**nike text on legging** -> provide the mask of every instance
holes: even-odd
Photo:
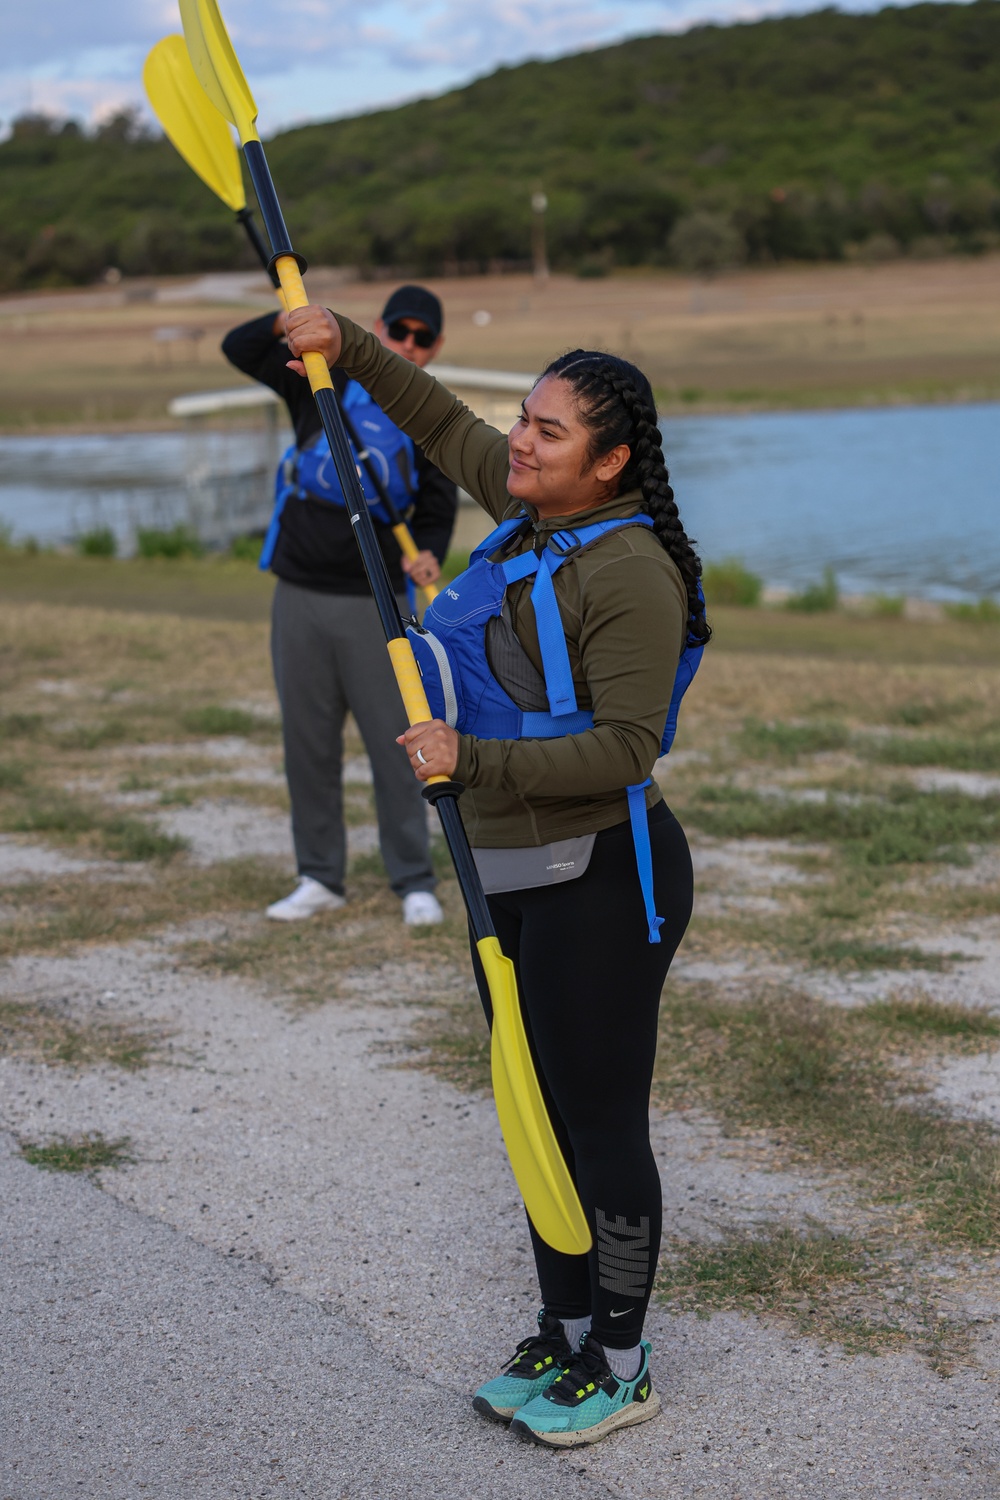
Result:
[[[661,1231],[661,1189],[649,1139],[648,1103],[656,1045],[659,999],[668,968],[690,918],[693,887],[691,861],[683,829],[662,802],[649,815],[657,912],[664,918],[660,944],[650,944],[629,822],[598,832],[588,870],[578,879],[551,886],[492,895],[488,899],[501,947],[514,964],[529,1038],[554,1128],[577,1187],[595,1242],[588,1256],[571,1256],[554,1251],[530,1227],[543,1304],[554,1315],[575,1318],[591,1314],[594,1337],[605,1346],[625,1349],[638,1344],[654,1278]],[[473,948],[480,991],[489,1011],[488,992]]]

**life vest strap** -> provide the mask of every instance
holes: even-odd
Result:
[[[659,929],[663,924],[664,918],[656,914],[653,884],[652,858],[645,790],[653,784],[650,777],[642,783],[631,785],[626,790],[639,878],[648,928],[648,939],[651,944],[661,942]]]
[[[584,732],[594,727],[593,713],[586,710],[578,710],[574,713],[561,715],[556,717],[550,713],[526,711],[522,713],[522,737],[527,738],[556,738]]]

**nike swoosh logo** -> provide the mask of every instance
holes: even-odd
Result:
[[[631,1307],[620,1311],[611,1310],[609,1315],[613,1318],[623,1316],[635,1309]]]

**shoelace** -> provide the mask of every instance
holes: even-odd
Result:
[[[548,1398],[557,1397],[568,1403],[575,1403],[579,1398],[579,1392],[591,1384],[596,1387],[600,1386],[612,1373],[603,1355],[585,1346],[579,1353],[574,1354],[548,1392]]]
[[[564,1363],[568,1355],[572,1356],[564,1337],[553,1335],[535,1334],[520,1342],[516,1347],[514,1354],[505,1367],[505,1371],[511,1371],[523,1363],[537,1363],[550,1355],[554,1362]]]

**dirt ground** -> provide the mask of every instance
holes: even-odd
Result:
[[[444,927],[407,931],[380,868],[367,760],[352,738],[346,776],[351,871],[348,907],[327,919],[284,929],[261,912],[293,879],[278,731],[262,618],[206,618],[154,613],[25,601],[0,606],[0,1118],[14,1202],[5,1258],[19,1291],[2,1338],[32,1373],[29,1404],[13,1393],[17,1431],[0,1494],[62,1500],[84,1475],[94,1493],[174,1495],[517,1493],[554,1477],[548,1460],[474,1424],[467,1393],[529,1329],[535,1295],[521,1216],[492,1120],[483,1022],[471,985],[461,902],[439,848]],[[667,1211],[660,1281],[650,1320],[665,1415],[561,1466],[559,1492],[576,1497],[823,1497],[996,1496],[1000,1464],[994,1432],[1000,1310],[1000,1005],[1000,639],[988,624],[855,621],[879,640],[776,610],[729,611],[688,700],[677,749],[657,771],[692,840],[698,887],[696,916],[666,988],[652,1125]],[[479,1477],[443,1474],[464,1453]]]
[[[666,409],[705,410],[995,398],[1000,390],[1000,256],[966,260],[900,261],[884,265],[793,266],[732,272],[705,283],[677,273],[623,273],[597,280],[557,275],[541,287],[524,275],[431,281],[447,307],[447,344],[442,358],[459,365],[533,372],[557,352],[583,344],[614,349],[646,368]],[[264,277],[243,274],[130,283],[115,287],[0,298],[0,321],[7,353],[0,375],[0,424],[9,432],[48,426],[89,429],[119,425],[168,426],[165,408],[171,396],[193,390],[231,386],[240,381],[218,352],[220,338],[234,323],[271,305]],[[357,282],[318,267],[306,280],[314,297],[369,323],[387,291],[383,283]]]

